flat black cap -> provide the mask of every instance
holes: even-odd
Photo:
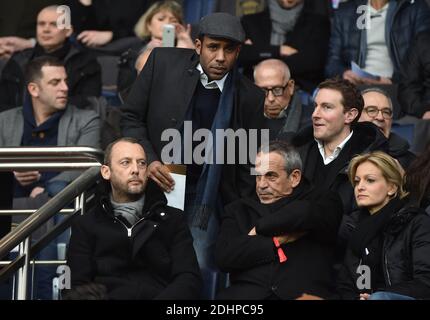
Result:
[[[245,33],[243,29],[239,18],[230,14],[222,12],[218,12],[206,16],[202,18],[199,23],[199,35],[205,35],[211,37],[228,39],[236,42],[243,43],[245,40]]]

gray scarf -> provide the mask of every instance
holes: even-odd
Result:
[[[271,45],[279,46],[284,44],[286,40],[286,33],[294,29],[294,27],[304,6],[304,2],[301,3],[294,7],[290,9],[283,9],[279,4],[277,0],[268,0],[270,15],[272,23]]]
[[[110,195],[110,200],[113,208],[114,214],[116,217],[121,216],[128,222],[130,226],[133,226],[137,221],[141,219],[142,215],[142,211],[144,204],[144,196],[140,199],[138,201],[125,203],[119,203],[115,202],[112,198],[112,195]]]
[[[279,133],[293,132],[297,132],[299,128],[301,123],[302,111],[302,105],[300,95],[299,93],[295,92],[291,98],[291,100],[289,104],[289,106],[285,111],[284,115],[288,117],[287,118],[284,125],[281,129]]]

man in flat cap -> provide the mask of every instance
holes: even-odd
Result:
[[[214,264],[213,253],[219,224],[218,219],[220,211],[229,202],[252,193],[255,186],[254,180],[250,173],[249,159],[246,153],[247,163],[239,163],[239,147],[237,143],[233,149],[219,146],[221,139],[214,139],[218,130],[232,129],[235,133],[239,129],[262,129],[264,122],[263,114],[264,94],[260,89],[237,72],[235,66],[245,35],[238,18],[226,13],[215,13],[202,18],[199,24],[199,35],[195,42],[196,49],[166,48],[155,48],[133,86],[122,110],[123,114],[121,121],[122,135],[137,138],[147,151],[149,177],[167,192],[174,190],[174,182],[166,164],[173,162],[186,164],[185,212],[194,240],[194,245],[201,270],[207,285],[213,277]],[[220,164],[220,159],[234,156],[234,164]],[[210,288],[205,288],[204,298],[214,297],[215,292],[210,292]],[[179,139],[170,139],[172,131],[179,133]],[[207,142],[203,151],[200,147]]]

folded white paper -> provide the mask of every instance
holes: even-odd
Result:
[[[168,206],[169,206],[180,209],[180,210],[184,210],[185,197],[186,175],[174,173],[170,173],[175,182],[174,190],[169,193],[165,192],[166,197],[168,202]]]

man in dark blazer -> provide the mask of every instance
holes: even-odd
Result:
[[[321,192],[312,186],[302,175],[302,163],[299,153],[285,142],[273,141],[257,155],[256,166],[256,196],[241,199],[227,206],[216,248],[216,260],[221,270],[230,273],[231,286],[219,294],[218,299],[297,299],[305,293],[327,298],[332,294],[331,268],[334,255],[337,233],[342,215],[342,206],[339,196],[332,192]]]
[[[201,287],[201,277],[192,244],[192,238],[182,212],[166,205],[166,198],[155,183],[147,179],[147,162],[145,152],[137,140],[130,138],[122,138],[107,146],[104,164],[101,168],[101,174],[104,180],[101,188],[101,192],[96,209],[76,218],[72,226],[72,233],[68,255],[68,264],[71,269],[71,277],[72,291],[79,292],[86,286],[105,286],[107,299],[198,299]],[[92,298],[87,295],[78,299]]]
[[[167,129],[176,130],[181,134],[179,146],[180,152],[173,155],[180,158],[176,163],[186,163],[183,159],[187,150],[193,150],[195,146],[183,133],[191,122],[193,135],[198,129],[203,129],[215,136],[215,129],[261,129],[264,122],[263,113],[264,93],[250,81],[239,74],[234,67],[245,35],[238,19],[226,13],[215,13],[201,19],[199,27],[200,32],[196,43],[196,50],[173,48],[157,48],[153,50],[144,68],[137,79],[122,110],[121,126],[123,135],[137,138],[145,148],[148,156],[149,176],[166,191],[172,190],[173,182],[165,163],[173,160],[163,159],[162,154],[173,141],[161,137]],[[212,248],[217,231],[217,214],[226,203],[252,192],[254,181],[249,177],[249,164],[221,164],[199,164],[193,159],[192,163],[187,165],[187,180],[185,202],[185,211],[194,239],[194,244],[201,269],[212,268]],[[237,153],[238,147],[231,151]]]

